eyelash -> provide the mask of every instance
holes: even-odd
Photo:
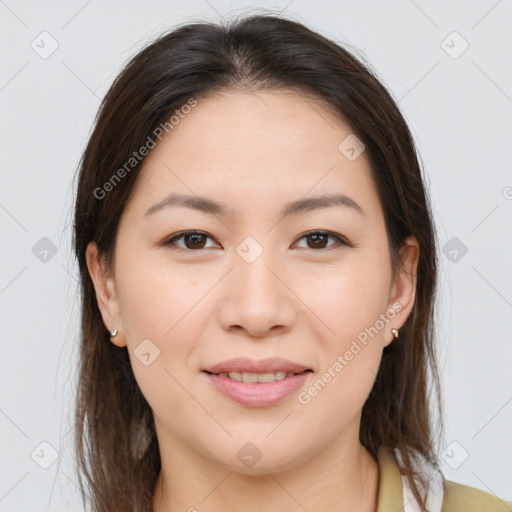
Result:
[[[299,240],[314,235],[325,235],[333,238],[337,240],[339,245],[343,246],[352,247],[352,245],[344,238],[332,232],[319,230],[314,230],[303,234],[297,239]],[[213,238],[206,233],[201,231],[185,231],[171,237],[163,242],[163,245],[170,246],[174,244],[178,240],[184,238],[189,235],[197,234],[205,236],[213,240]],[[321,249],[305,248],[304,249],[315,252],[324,251],[332,249],[335,244]],[[177,250],[190,251],[199,252],[207,248],[195,249],[191,249],[184,247],[177,246]]]

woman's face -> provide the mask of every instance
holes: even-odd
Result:
[[[375,380],[384,347],[394,338],[391,329],[403,325],[414,302],[417,243],[412,236],[402,253],[404,268],[393,280],[383,213],[365,153],[346,124],[318,104],[290,91],[251,93],[238,92],[201,99],[147,155],[142,172],[121,218],[116,244],[114,274],[102,278],[94,242],[88,247],[88,261],[106,327],[120,330],[112,343],[127,347],[135,378],[153,411],[161,450],[252,474],[291,468],[331,447],[357,444],[361,411]],[[252,367],[242,360],[241,367],[227,361],[242,357],[253,362],[282,357],[272,366]],[[190,198],[165,203],[171,194]],[[275,382],[238,382],[237,378],[250,381],[258,379]],[[208,208],[205,200],[220,205]],[[212,368],[226,361],[227,368]]]

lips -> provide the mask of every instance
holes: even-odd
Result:
[[[202,374],[213,388],[218,392],[232,401],[240,405],[253,408],[268,407],[277,405],[289,397],[307,382],[307,380],[312,370],[307,370],[297,374],[290,372],[284,379],[267,382],[241,382],[225,376],[225,372],[218,375],[203,371]],[[242,373],[242,375],[258,375],[258,377],[273,374],[251,373]]]
[[[232,372],[245,373],[265,373],[284,372],[297,374],[312,370],[300,364],[281,358],[269,358],[261,360],[252,360],[248,358],[234,358],[208,367],[203,370],[208,373],[217,375],[221,373],[228,373]]]

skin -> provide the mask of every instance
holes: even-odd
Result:
[[[376,461],[360,443],[358,437],[362,408],[371,390],[385,346],[393,341],[392,329],[402,326],[414,305],[419,248],[415,237],[408,237],[401,253],[402,268],[393,279],[383,212],[365,153],[351,162],[337,148],[351,132],[350,127],[319,103],[288,90],[253,93],[235,92],[198,99],[198,105],[151,151],[119,224],[113,272],[109,272],[92,241],[87,248],[87,261],[106,328],[120,330],[112,343],[127,348],[136,379],[154,414],[162,462],[153,502],[153,512],[197,510],[202,512],[227,511],[376,511],[378,497],[379,473]],[[254,408],[237,404],[215,390],[201,369],[230,358],[243,356],[255,359],[284,357],[314,370],[300,389],[275,406]],[[307,405],[298,402],[298,392],[306,390],[349,348],[354,339],[397,302],[402,308]],[[147,217],[144,212],[172,192],[205,196],[224,202],[237,212],[233,217],[223,217],[181,207],[167,207]],[[279,211],[288,201],[334,192],[347,194],[361,206],[365,214],[344,206],[323,208],[280,220]],[[254,262],[247,263],[235,250],[248,235],[254,238],[264,251]],[[133,353],[142,340],[149,338],[161,353],[149,366],[143,365]],[[237,458],[237,453],[247,442],[252,442],[263,456],[251,469]],[[302,236],[310,230],[326,230],[348,239],[351,248],[330,237],[323,242]],[[167,246],[163,242],[183,230],[200,230],[209,236],[201,241],[182,238]]]

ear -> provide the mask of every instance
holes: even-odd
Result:
[[[110,341],[121,348],[127,345],[120,319],[120,310],[115,288],[114,278],[107,271],[105,262],[99,253],[96,242],[93,241],[88,244],[86,251],[86,260],[89,273],[94,286],[99,309],[103,319],[103,323],[109,331],[114,329],[118,329],[118,334]]]
[[[408,236],[399,251],[399,266],[396,270],[394,278],[391,286],[389,308],[398,311],[389,323],[389,329],[395,328],[398,329],[404,324],[413,308],[415,302],[417,278],[417,269],[419,257],[419,244],[415,236]],[[389,342],[386,342],[386,346],[393,341],[394,337],[390,330],[389,337]]]

